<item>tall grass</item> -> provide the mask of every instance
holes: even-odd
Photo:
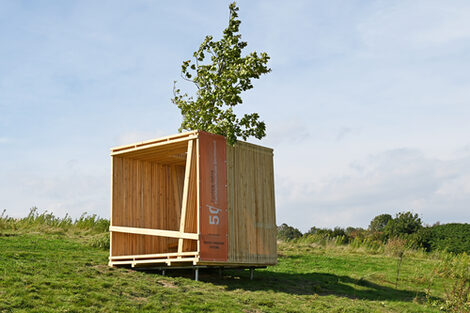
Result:
[[[91,230],[97,232],[108,232],[110,224],[109,220],[98,217],[97,216],[96,214],[91,215],[87,215],[87,213],[86,212],[81,215],[79,219],[75,220],[74,225],[75,226],[80,229]]]
[[[446,311],[453,312],[470,312],[470,256],[465,253],[457,254],[447,253],[442,255],[442,258],[438,266],[436,267],[435,272],[439,278],[445,277],[452,279],[453,283],[445,289],[445,302],[443,307]]]
[[[341,247],[345,249],[351,250],[362,251],[369,253],[375,254],[384,253],[385,249],[385,246],[383,242],[378,240],[374,240],[369,238],[363,238],[357,237],[350,241],[344,236],[331,237],[327,234],[309,234],[292,240],[293,243],[308,244],[315,246],[321,246],[325,248],[336,248]]]
[[[445,253],[447,252],[438,250],[430,252],[426,252],[424,248],[419,248],[412,242],[402,238],[392,238],[386,241],[369,237],[362,237],[346,238],[346,236],[342,236],[332,237],[327,234],[305,234],[301,237],[287,241],[289,242],[307,245],[314,247],[319,247],[344,250],[350,251],[361,252],[369,254],[385,254],[389,256],[397,257],[401,258],[405,256],[409,257],[441,259],[440,258],[441,253]]]
[[[97,217],[97,214],[89,215],[85,212],[79,218],[74,220],[67,214],[62,218],[57,217],[51,212],[45,211],[41,214],[36,207],[33,207],[25,218],[15,218],[7,216],[5,209],[0,216],[0,231],[5,231],[12,230],[26,232],[57,230],[67,231],[72,230],[80,230],[98,233],[107,232],[109,229],[109,220]]]
[[[13,233],[39,233],[65,235],[81,238],[92,246],[105,249],[109,248],[109,220],[99,217],[95,214],[91,215],[84,213],[79,218],[74,220],[67,214],[61,218],[56,216],[51,212],[45,211],[41,214],[36,207],[33,207],[25,218],[15,218],[7,216],[5,209],[0,216],[0,235],[7,235]]]

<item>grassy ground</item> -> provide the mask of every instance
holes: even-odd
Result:
[[[250,282],[248,271],[226,271],[221,279],[216,272],[201,270],[199,282],[195,282],[190,271],[169,272],[169,276],[162,276],[157,272],[142,272],[121,268],[108,268],[107,263],[108,251],[102,248],[100,244],[103,233],[77,229],[71,226],[64,231],[50,226],[40,231],[21,229],[0,230],[0,312],[234,312],[437,312],[446,307],[445,302],[455,280],[451,276],[439,275],[439,265],[442,261],[438,256],[407,252],[402,263],[397,289],[396,282],[397,258],[385,253],[372,253],[366,249],[354,249],[347,246],[321,245],[302,243],[279,243],[279,265],[256,271],[254,280]]]

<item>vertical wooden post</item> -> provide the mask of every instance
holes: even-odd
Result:
[[[185,174],[183,192],[182,206],[181,210],[180,221],[180,233],[184,233],[185,229],[186,215],[188,198],[189,194],[189,183],[191,167],[192,157],[193,143],[193,139],[188,142],[187,154],[186,159]],[[178,239],[178,253],[182,253],[183,247],[183,238]]]
[[[196,209],[197,231],[197,233],[199,237],[197,241],[197,250],[199,256],[200,250],[200,209],[201,211],[200,202],[200,163],[199,165],[200,160],[199,139],[196,139],[196,189],[197,197],[196,195],[197,200]]]
[[[110,209],[110,226],[113,226],[113,201],[114,193],[113,189],[114,169],[114,158],[115,157],[111,156],[111,187],[110,185],[111,190]],[[110,245],[109,249],[110,253],[110,257],[112,257],[113,256],[112,251],[112,232],[110,232]],[[109,262],[111,266],[111,259]]]

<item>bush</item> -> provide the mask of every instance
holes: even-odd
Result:
[[[277,231],[277,235],[278,239],[282,240],[287,241],[302,237],[302,233],[296,228],[290,226],[284,223],[280,226],[278,226]]]
[[[328,241],[331,239],[337,244],[345,244],[349,243],[352,239],[348,232],[352,232],[358,229],[350,227],[346,230],[340,227],[335,227],[334,229],[324,228],[311,227],[311,228],[308,232],[304,234],[304,237],[308,237],[310,241],[314,241],[321,242]]]
[[[308,235],[324,235],[329,237],[332,238],[343,236],[347,236],[346,232],[343,228],[339,227],[335,227],[334,229],[313,227],[305,234]]]
[[[311,227],[309,231],[304,234],[305,235],[323,235],[329,233],[327,232],[332,230],[318,228],[314,226],[312,227]]]
[[[437,225],[421,229],[417,234],[417,241],[419,245],[427,251],[442,250],[446,250],[456,254],[465,252],[470,254],[470,224],[449,223],[449,224]]]
[[[334,238],[341,237],[347,237],[346,233],[344,229],[340,227],[335,227],[331,233],[331,235],[330,236]]]

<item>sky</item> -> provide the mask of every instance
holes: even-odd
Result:
[[[246,52],[268,52],[272,72],[255,81],[254,88],[243,94],[238,113],[258,112],[267,125],[267,137],[248,141],[274,149],[277,224],[286,223],[306,232],[311,227],[367,227],[371,219],[379,214],[409,211],[419,214],[426,224],[470,221],[470,1],[310,1],[239,1],[242,39],[248,42]],[[32,1],[0,0],[0,210],[13,217],[23,217],[35,206],[61,216],[79,217],[83,212],[109,218],[110,206],[110,147],[176,134],[182,119],[178,109],[171,101],[174,79],[183,90],[192,90],[180,77],[181,62],[190,58],[207,34],[219,39],[228,21],[228,1]]]

